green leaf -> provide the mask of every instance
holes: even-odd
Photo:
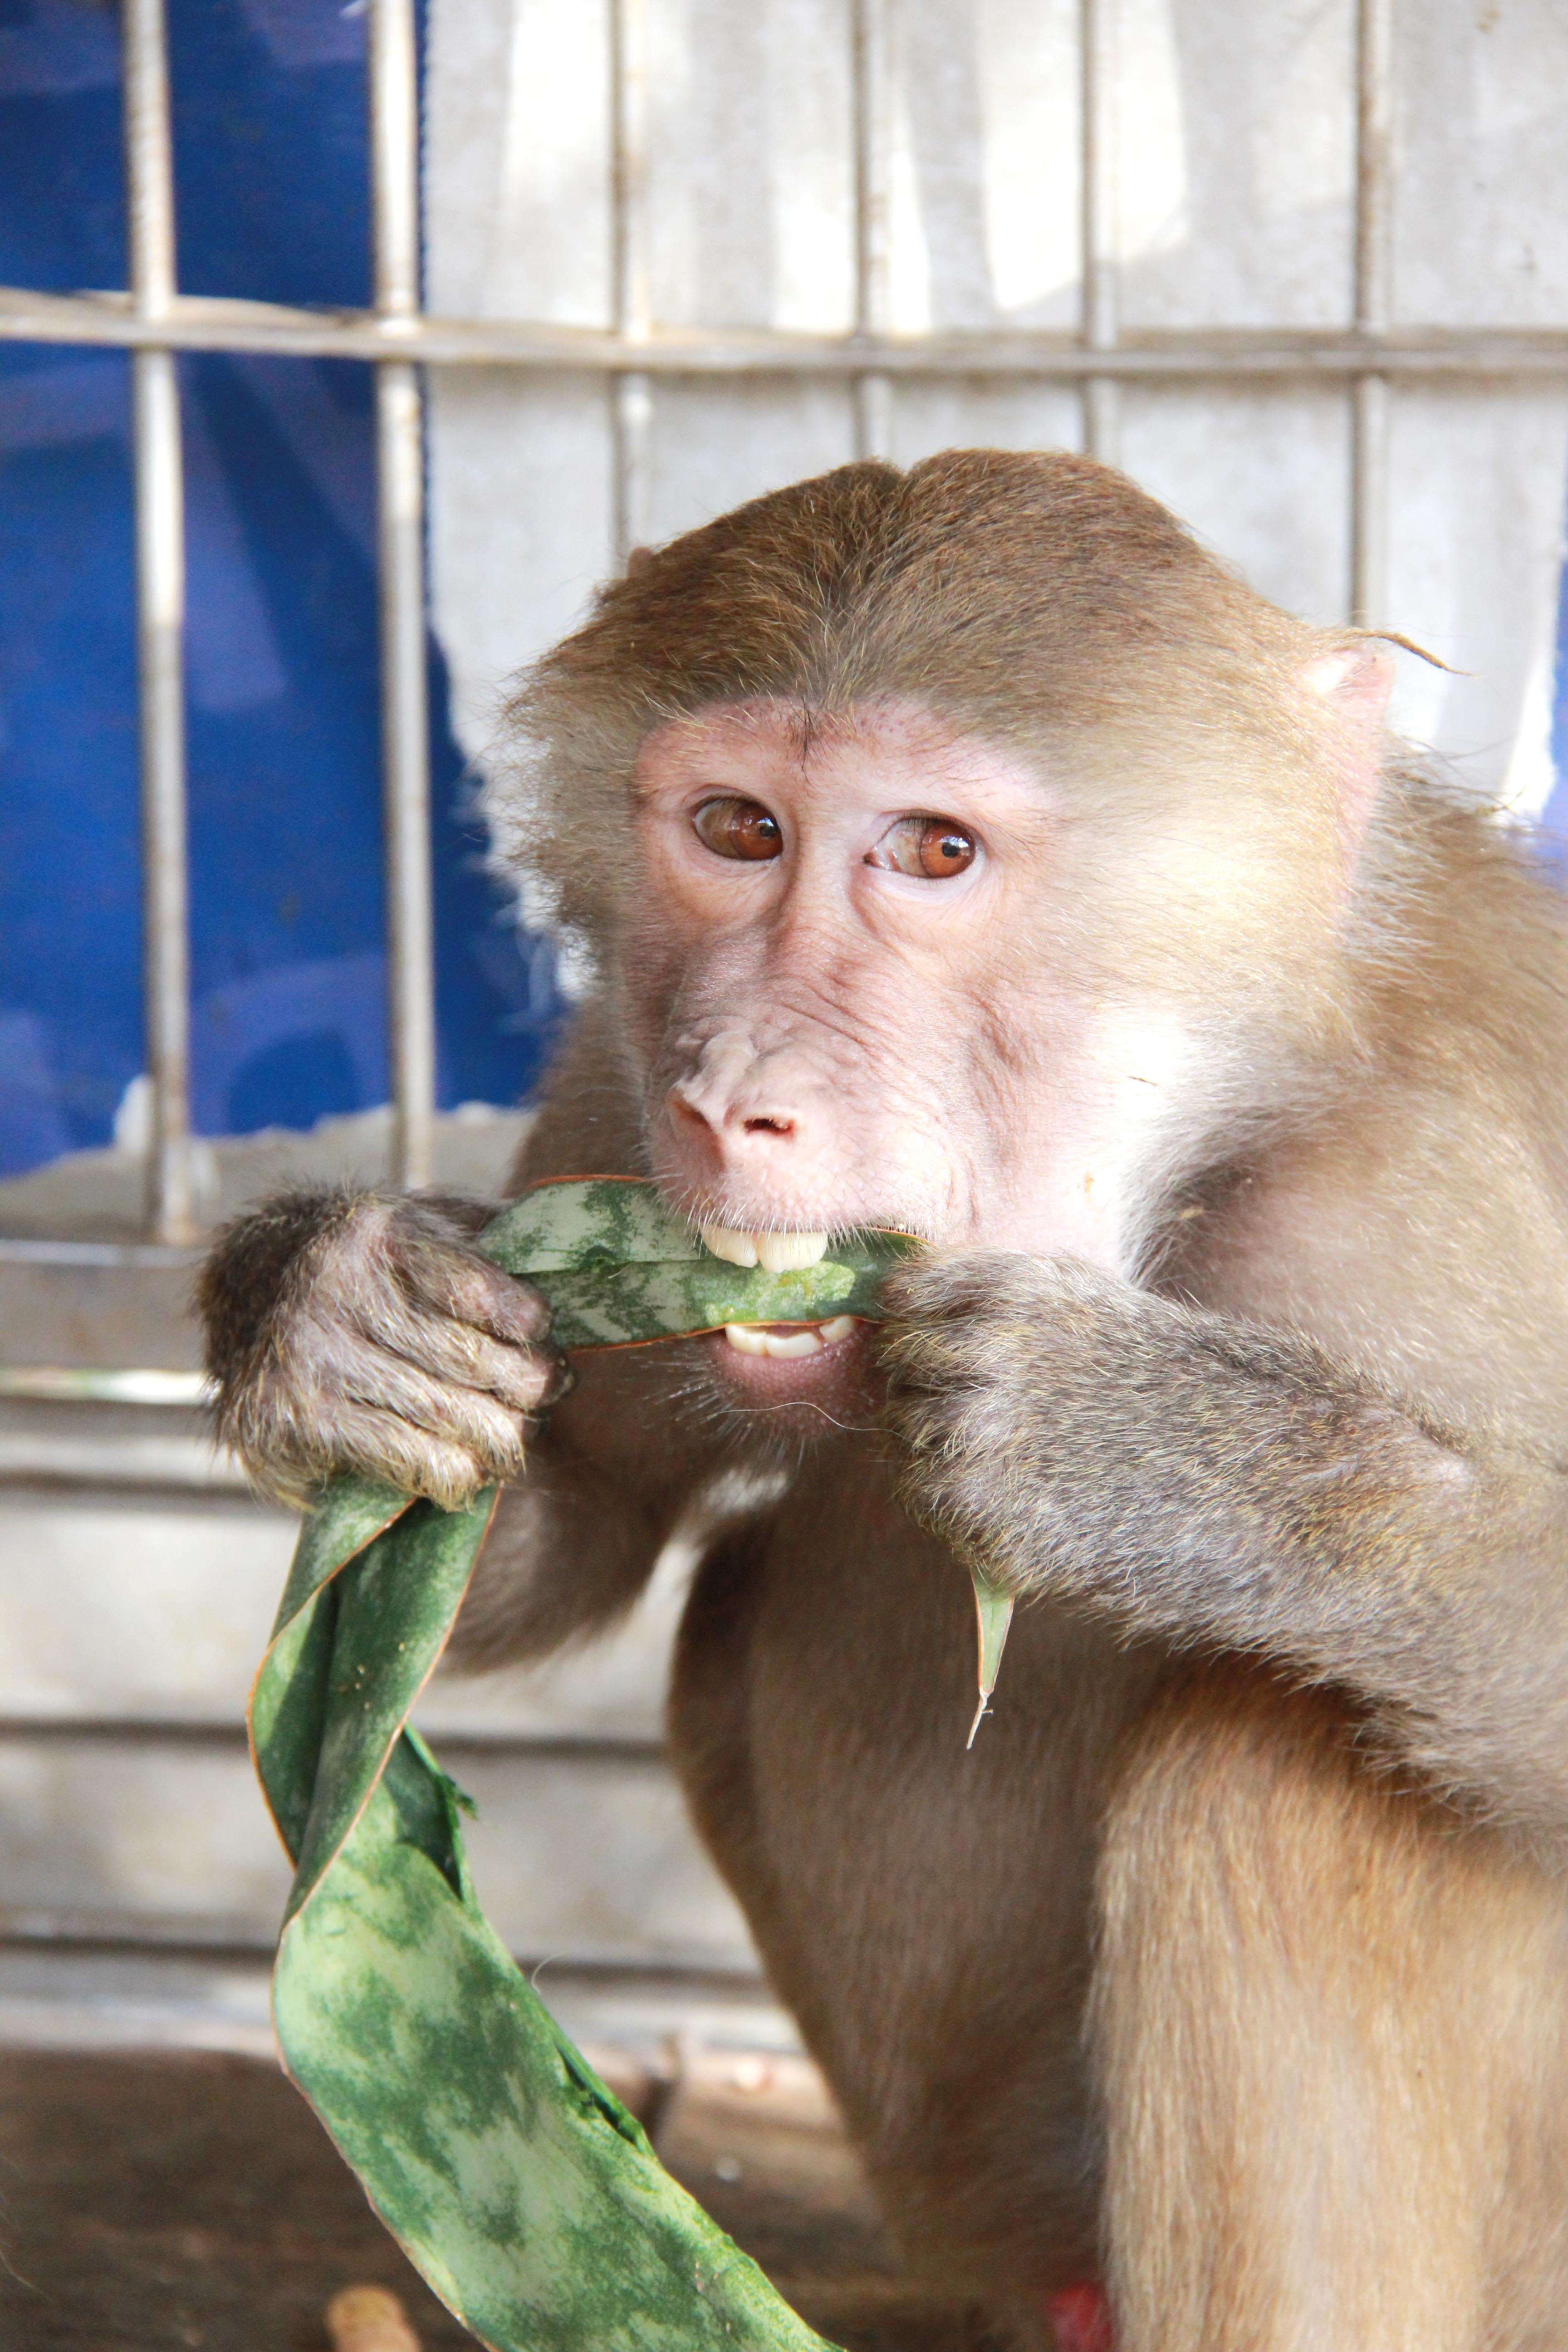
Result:
[[[640,2129],[561,2033],[474,1904],[459,1824],[462,1798],[405,1720],[454,1624],[493,1509],[494,1490],[451,1515],[366,1481],[339,1479],[307,1519],[251,1701],[251,1736],[265,1794],[296,1870],[275,1969],[272,2008],[285,2063],[363,2184],[373,2204],[439,2296],[495,2352],[829,2352],[693,2200],[665,2173]],[[903,1234],[857,1234],[812,1267],[782,1276],[714,1259],[648,1184],[602,1177],[538,1186],[493,1222],[479,1244],[497,1263],[536,1284],[553,1307],[553,1337],[566,1348],[625,1345],[744,1322],[816,1321],[842,1312],[874,1317],[882,1273],[913,1244]],[[994,1682],[1012,1603],[979,1580],[982,1710]]]
[[[363,2184],[375,2210],[439,2296],[483,2343],[511,2352],[826,2351],[756,2268],[663,2169],[640,2128],[562,2036],[482,1916],[457,1895],[387,1775],[316,1892],[284,1935],[274,1981],[274,2012],[284,2061]]]
[[[971,1570],[975,1599],[978,1639],[977,1681],[978,1703],[965,1746],[972,1748],[977,1730],[988,1709],[998,1675],[1014,1611],[1014,1596],[984,1576],[978,1569]]]
[[[526,1195],[489,1226],[479,1245],[484,1254],[541,1291],[553,1310],[552,1338],[565,1349],[622,1345],[716,1329],[729,1323],[809,1323],[844,1314],[874,1317],[879,1282],[890,1265],[916,1245],[910,1235],[864,1232],[832,1246],[817,1265],[784,1275],[738,1267],[708,1253],[687,1223],[673,1215],[652,1186],[637,1181],[603,1178],[551,1182]]]

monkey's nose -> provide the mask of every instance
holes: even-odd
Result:
[[[781,1108],[751,1108],[719,1097],[700,1085],[682,1082],[670,1088],[668,1100],[675,1129],[721,1151],[744,1139],[790,1140],[797,1131],[796,1117]]]

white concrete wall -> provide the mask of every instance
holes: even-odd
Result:
[[[265,1644],[297,1531],[291,1515],[257,1504],[212,1458],[198,1414],[184,1408],[37,1402],[0,1397],[0,2040],[54,2006],[58,2032],[77,2039],[82,2014],[103,2011],[116,1951],[142,1953],[135,2038],[173,2002],[198,2018],[195,2036],[231,2040],[232,1967],[180,1990],[194,1950],[251,1952],[251,1998],[235,2013],[264,2040],[263,1957],[279,1921],[290,1875],[255,1782],[244,1736],[246,1696]],[[745,1925],[694,1840],[658,1746],[668,1651],[690,1565],[672,1548],[642,1606],[610,1637],[531,1671],[434,1680],[415,1717],[479,1810],[467,1834],[481,1900],[510,1948],[569,1985],[586,1969],[622,1991],[633,2039],[649,2013],[645,1979],[711,1977],[750,2012],[743,2038],[778,2038],[782,2025],[761,2007]],[[158,1981],[149,1971],[159,1952],[184,1955]],[[58,1972],[53,1991],[38,1968],[49,1953]]]
[[[1352,0],[1121,0],[1121,278],[1125,325],[1334,326],[1349,320],[1353,124]],[[657,321],[842,329],[850,321],[852,230],[847,0],[650,0],[653,302]],[[1479,785],[1539,807],[1548,792],[1547,719],[1568,446],[1568,392],[1460,387],[1400,390],[1393,403],[1393,572],[1385,620],[1456,667],[1451,677],[1402,658],[1400,720]],[[900,330],[1009,321],[1070,326],[1077,310],[1078,11],[1073,0],[900,0],[892,226],[894,322]],[[602,325],[610,319],[606,26],[605,0],[433,0],[427,140],[428,300],[438,310]],[[1568,323],[1568,11],[1551,0],[1400,0],[1394,303],[1399,322]],[[590,378],[549,383],[506,372],[435,372],[432,446],[436,616],[452,665],[459,736],[482,757],[503,680],[571,624],[609,562],[609,446],[605,386]],[[1122,462],[1272,597],[1321,621],[1342,617],[1347,592],[1345,400],[1334,389],[1138,389],[1125,398]],[[761,489],[851,456],[849,395],[842,383],[680,381],[656,391],[651,527],[662,539]],[[1058,389],[994,381],[903,385],[894,404],[897,458],[957,443],[1077,444],[1078,401]]]

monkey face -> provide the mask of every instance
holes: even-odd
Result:
[[[984,1245],[1074,1255],[1125,1272],[1174,1085],[1187,1108],[1201,1087],[1200,1043],[1173,1006],[1146,1001],[1133,1017],[1093,963],[1084,909],[1092,901],[1082,839],[1066,797],[1016,757],[906,703],[863,706],[824,715],[773,702],[716,709],[662,727],[644,743],[635,782],[633,910],[620,965],[626,1032],[642,1085],[650,1165],[674,1202],[697,1219],[718,1254],[766,1264],[809,1263],[835,1231],[872,1224],[914,1230],[942,1247]],[[773,1345],[716,1343],[730,1384],[780,1399],[843,1384],[860,1335],[826,1326],[823,1334],[773,1334]]]
[[[833,1230],[876,1223],[912,1229],[940,1248],[990,1247],[1078,1258],[1130,1279],[1154,1263],[1185,1193],[1226,1171],[1268,1121],[1319,1097],[1324,1070],[1348,1052],[1347,917],[1379,772],[1384,677],[1363,646],[1324,639],[1256,599],[1131,484],[1079,459],[955,452],[910,470],[858,467],[777,493],[668,545],[603,591],[586,625],[529,675],[512,706],[519,765],[490,799],[501,854],[538,877],[558,921],[589,950],[642,1119],[642,1160],[720,1251],[750,1261],[818,1252]],[[748,1382],[805,1380],[833,1339],[728,1368]]]

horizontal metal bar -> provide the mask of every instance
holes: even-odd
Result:
[[[7,1264],[112,1268],[175,1268],[197,1265],[204,1253],[195,1246],[77,1240],[59,1237],[0,1236],[0,1267]]]
[[[1370,373],[1399,379],[1568,375],[1568,328],[1403,328],[1382,338],[1331,330],[1126,331],[1114,352],[1093,352],[1061,333],[1003,327],[916,337],[816,336],[759,329],[662,329],[637,341],[597,329],[424,316],[382,322],[374,312],[313,310],[213,298],[180,297],[156,322],[139,318],[124,295],[93,293],[67,297],[0,287],[0,341],[85,345],[242,351],[286,355],[614,373],[632,370],[658,374],[858,375],[872,370],[905,377],[1016,375],[1068,381],[1103,376],[1126,381],[1213,377],[1341,381]]]
[[[28,1743],[58,1748],[89,1744],[151,1748],[168,1747],[247,1753],[247,1729],[243,1720],[143,1717],[130,1717],[0,1715],[0,1743]],[[499,1760],[596,1767],[632,1766],[668,1771],[668,1757],[661,1742],[624,1737],[439,1728],[428,1733],[443,1757],[473,1764]]]
[[[214,1390],[205,1375],[197,1371],[156,1369],[81,1369],[44,1366],[0,1367],[0,1403],[16,1399],[91,1407],[100,1404],[132,1404],[179,1412],[203,1408],[212,1401]]]
[[[239,1931],[228,1922],[61,1908],[0,1908],[0,1953],[47,1951],[54,1955],[271,1965],[276,1941]],[[518,1968],[535,1979],[545,1975],[545,1989],[557,2002],[575,1986],[612,1991],[656,1988],[685,1995],[750,1996],[771,2002],[772,1996],[756,1968],[742,1961],[729,1965],[673,1955],[666,1958],[629,1950],[578,1953],[552,1949],[542,1953],[517,1952],[512,1956]]]

